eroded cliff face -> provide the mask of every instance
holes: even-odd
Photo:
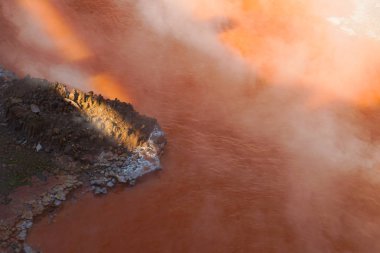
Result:
[[[91,188],[95,194],[104,194],[118,183],[134,185],[137,178],[147,173],[160,169],[160,159],[166,143],[165,135],[155,119],[142,115],[135,111],[132,105],[117,99],[111,100],[90,92],[86,93],[76,89],[72,89],[60,83],[52,83],[46,80],[27,77],[19,79],[9,71],[0,68],[0,100],[2,112],[1,116],[2,126],[6,128],[11,135],[15,136],[16,144],[22,149],[34,152],[36,156],[43,154],[55,160],[60,165],[53,169],[48,169],[44,172],[47,178],[60,178],[54,183],[49,184],[35,197],[27,198],[21,205],[21,216],[16,212],[8,217],[1,217],[0,231],[2,246],[7,248],[11,245],[17,250],[21,249],[20,243],[26,239],[28,229],[32,226],[34,217],[43,214],[46,210],[59,206],[66,199],[68,194],[83,184]],[[37,171],[26,172],[20,169],[24,181],[28,181]],[[12,198],[7,203],[3,203],[5,208],[12,208]],[[2,194],[7,195],[16,189],[10,189]],[[5,181],[12,179],[7,177],[1,177]],[[7,168],[2,166],[1,169],[3,173]]]

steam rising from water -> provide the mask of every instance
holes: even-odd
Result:
[[[244,128],[281,139],[288,149],[295,148],[296,152],[327,166],[356,168],[361,167],[375,168],[377,162],[378,146],[368,142],[368,129],[363,131],[364,124],[359,118],[358,108],[377,105],[378,101],[377,93],[379,88],[378,63],[379,45],[364,37],[350,38],[327,24],[329,15],[339,14],[345,3],[330,3],[326,1],[315,1],[311,4],[298,1],[205,1],[176,1],[166,0],[153,3],[146,1],[139,1],[138,8],[144,21],[160,35],[171,36],[192,47],[213,57],[217,62],[213,63],[224,72],[224,77],[232,77],[233,81],[226,84],[211,81],[211,85],[222,91],[222,96],[231,96],[223,93],[232,91],[234,97],[242,101],[234,101],[232,108],[234,121]],[[370,26],[366,21],[376,19],[376,3],[369,1],[351,1],[343,14],[354,17],[352,26],[362,31]],[[209,24],[217,21],[233,23],[222,32]],[[226,47],[233,49],[240,58],[234,59],[225,51]],[[372,34],[378,29],[372,21]],[[245,93],[248,89],[252,93],[238,96],[239,92]],[[258,123],[264,130],[252,127]],[[206,86],[209,82],[202,79],[202,85]],[[197,70],[195,74],[202,75],[202,70]],[[242,58],[248,65],[241,63]]]
[[[286,191],[285,208],[277,212],[284,213],[296,236],[293,242],[301,252],[333,252],[338,251],[377,252],[380,246],[374,241],[380,234],[379,216],[374,210],[380,206],[378,195],[379,137],[377,129],[379,88],[379,44],[367,37],[378,37],[371,1],[313,1],[309,3],[293,0],[271,1],[162,0],[158,1],[81,1],[69,0],[64,3],[49,1],[71,31],[63,34],[51,34],[34,22],[33,13],[14,3],[2,3],[2,20],[7,38],[0,42],[0,50],[6,64],[22,73],[30,73],[76,85],[108,91],[110,96],[119,95],[125,92],[136,102],[138,109],[156,116],[169,133],[174,133],[180,118],[200,132],[188,137],[201,144],[197,148],[206,150],[221,149],[223,153],[231,152],[218,135],[218,145],[207,141],[206,133],[219,133],[221,129],[227,129],[225,135],[237,136],[243,142],[255,143],[258,138],[265,138],[268,143],[278,145],[287,158],[283,165],[284,187],[276,186],[280,192]],[[55,41],[65,39],[68,33],[89,52],[83,60],[62,55]],[[90,80],[99,75],[108,77],[102,85],[95,85]],[[259,173],[249,164],[237,164],[252,173]],[[105,89],[108,80],[115,80],[109,89]],[[353,37],[340,30],[343,29],[357,35]],[[229,170],[220,164],[220,173]],[[172,138],[184,137],[173,134]],[[330,22],[340,26],[335,28]]]

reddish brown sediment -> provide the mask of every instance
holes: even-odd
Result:
[[[352,37],[331,26],[317,15],[326,11],[330,15],[350,12],[351,7],[344,1],[259,1],[211,1],[151,1],[51,0],[76,35],[95,55],[79,62],[67,62],[58,51],[40,50],[41,60],[34,70],[41,76],[50,77],[58,72],[44,67],[62,63],[77,69],[89,79],[104,74],[125,85],[111,91],[123,92],[134,101],[138,110],[158,118],[170,141],[163,162],[165,169],[162,173],[143,179],[139,187],[115,190],[105,198],[95,198],[88,194],[75,203],[68,203],[51,222],[46,218],[34,227],[28,242],[36,248],[49,252],[293,252],[297,253],[342,252],[379,252],[380,221],[379,216],[379,123],[379,43],[364,37]],[[20,45],[0,48],[22,48],[26,61],[6,61],[25,72],[35,55]],[[63,68],[60,78],[72,78],[71,72]],[[325,2],[331,10],[317,8]],[[20,40],[10,33],[10,41]],[[238,8],[226,8],[233,2]],[[337,10],[335,6],[343,6],[345,10]],[[72,84],[80,86],[79,81]]]

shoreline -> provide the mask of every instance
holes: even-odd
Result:
[[[1,216],[0,223],[0,248],[6,252],[36,252],[25,243],[28,233],[34,222],[52,211],[56,210],[80,188],[84,192],[91,191],[96,195],[103,195],[118,185],[135,185],[137,179],[148,173],[161,169],[160,158],[163,153],[166,142],[165,134],[161,129],[156,120],[140,114],[134,110],[132,105],[116,100],[106,99],[91,92],[86,93],[76,89],[71,89],[62,84],[49,82],[45,80],[28,77],[19,79],[11,72],[0,67],[0,101],[2,112],[0,118],[3,130],[12,132],[14,137],[9,143],[16,140],[15,149],[30,152],[33,159],[44,154],[52,167],[45,170],[32,172],[24,176],[20,186],[16,186],[7,193],[3,194],[9,203],[1,204],[3,210],[14,208],[18,211],[8,211],[8,220]],[[24,187],[24,197],[18,197],[21,201],[7,198],[12,193]],[[42,188],[33,194],[34,189],[39,183]],[[6,165],[0,169],[7,171]],[[42,177],[34,178],[42,172]],[[22,186],[26,181],[29,186]],[[18,159],[14,159],[17,167]]]

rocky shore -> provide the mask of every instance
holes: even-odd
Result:
[[[1,209],[8,215],[0,215],[0,252],[36,252],[24,243],[35,219],[47,212],[60,206],[75,189],[83,186],[98,195],[105,194],[118,184],[134,185],[137,179],[143,175],[160,169],[160,159],[166,143],[165,135],[155,119],[144,116],[135,111],[132,105],[115,99],[111,100],[90,92],[84,92],[59,83],[54,83],[41,79],[27,77],[20,79],[10,72],[0,67],[0,136],[4,136],[3,146],[8,145],[7,150],[0,150],[0,176]],[[25,199],[8,197],[21,186],[27,184],[33,190],[33,179],[36,175],[45,182],[43,187],[33,194],[29,193]],[[21,162],[25,153],[33,161],[40,159],[50,165],[22,166]],[[8,153],[12,155],[20,153],[21,158],[7,158]]]

